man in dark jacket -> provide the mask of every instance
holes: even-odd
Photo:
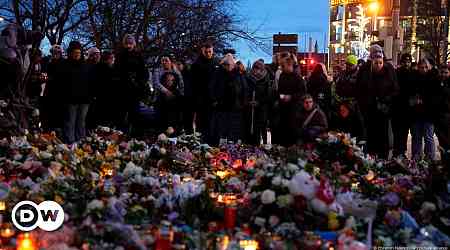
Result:
[[[302,99],[302,108],[298,113],[297,118],[298,126],[297,139],[301,142],[305,143],[312,142],[322,134],[328,131],[328,122],[326,116],[319,106],[315,104],[312,96],[307,94]]]
[[[370,59],[360,70],[358,74],[357,93],[357,101],[364,118],[364,122],[367,126],[367,138],[368,152],[383,158],[387,159],[389,155],[389,151],[393,141],[392,136],[391,122],[392,110],[392,103],[394,98],[398,92],[398,86],[396,74],[393,66],[383,60],[384,56],[380,45],[373,45],[370,50]]]
[[[195,104],[195,121],[196,127],[205,139],[208,144],[212,141],[209,138],[209,126],[211,115],[211,100],[209,94],[209,89],[215,72],[219,67],[217,62],[214,58],[214,50],[212,45],[206,42],[201,49],[201,53],[197,60],[193,64],[191,68],[191,82],[193,97]]]
[[[147,82],[149,77],[148,70],[146,69],[143,57],[136,47],[136,42],[133,36],[128,34],[124,38],[122,42],[123,50],[118,54],[116,62],[116,68],[120,76],[121,82],[123,84],[121,87],[123,91],[123,97],[122,101],[124,105],[123,109],[118,110],[118,115],[121,116],[124,123],[122,127],[124,130],[128,130],[131,124],[134,127],[138,127],[138,112],[140,101],[142,101],[147,90]],[[128,116],[128,124],[126,121]]]
[[[436,133],[438,137],[440,146],[446,151],[450,150],[450,74],[449,65],[442,65],[440,68],[440,84],[438,93],[440,93],[439,103],[438,104],[439,114],[436,122],[435,123],[436,129]]]
[[[393,105],[392,128],[394,136],[393,155],[395,157],[400,156],[404,157],[406,152],[408,135],[411,123],[411,114],[407,113],[409,100],[409,93],[413,79],[413,71],[411,68],[412,59],[410,54],[402,54],[400,62],[400,67],[396,71],[398,80],[399,90],[399,94],[394,100]]]
[[[435,160],[434,126],[434,122],[438,116],[436,103],[440,93],[438,93],[439,87],[439,81],[438,76],[431,70],[431,66],[427,59],[421,59],[418,64],[418,70],[414,75],[414,79],[409,97],[409,106],[411,114],[412,122],[411,132],[412,136],[412,157],[416,160],[420,160],[422,156],[423,139],[425,141],[425,153],[428,160]]]
[[[68,56],[67,60],[63,61],[59,69],[59,70],[56,82],[61,83],[60,89],[62,94],[61,99],[66,107],[63,132],[65,141],[68,143],[73,143],[80,140],[86,136],[86,118],[90,103],[92,99],[92,93],[89,85],[88,68],[83,59],[81,45],[78,41],[72,41],[69,45],[67,52]],[[65,91],[62,93],[63,88]]]

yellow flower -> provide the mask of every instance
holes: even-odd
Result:
[[[61,205],[65,202],[64,201],[63,198],[59,195],[55,195],[54,200],[55,202]]]

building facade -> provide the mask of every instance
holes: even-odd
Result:
[[[392,52],[393,39],[392,28],[392,18],[393,0],[330,0],[329,50],[329,57],[330,67],[333,68],[338,65],[343,67],[347,55],[353,54],[360,58],[367,58],[368,54],[368,49],[372,43],[377,42],[382,44],[385,50],[386,56],[389,60],[393,57]],[[403,45],[405,34],[405,27],[408,27],[407,23],[410,23],[411,15],[410,0],[401,0],[400,17],[400,25],[401,27],[399,36],[400,40],[400,44]],[[404,48],[401,46],[400,51]]]

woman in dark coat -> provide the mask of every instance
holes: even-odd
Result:
[[[279,120],[276,126],[273,137],[274,139],[274,143],[286,146],[290,146],[296,144],[295,132],[298,126],[296,119],[296,115],[300,99],[306,92],[306,83],[294,69],[294,61],[289,57],[282,59],[282,72],[279,79],[278,84],[276,103],[277,111],[275,111],[279,116]]]
[[[307,92],[313,97],[316,103],[326,115],[329,119],[331,112],[331,83],[327,73],[325,65],[319,62],[315,67],[311,74],[310,78],[308,80],[307,88]]]
[[[244,139],[244,131],[245,131],[243,119],[244,106],[246,105],[247,89],[247,83],[244,75],[240,74],[233,57],[231,54],[227,54],[221,62],[221,67],[215,72],[212,84],[210,84],[210,94],[214,110],[210,133],[211,133],[213,140],[213,144],[218,144],[221,139],[227,139],[235,142]]]
[[[58,73],[57,81],[64,90],[61,94],[62,101],[65,105],[64,129],[63,130],[64,138],[67,143],[73,143],[80,140],[86,136],[86,118],[90,103],[92,100],[92,90],[90,89],[88,76],[89,70],[83,59],[81,45],[78,41],[72,41],[70,44],[67,52],[68,56],[67,60],[63,61]]]
[[[435,121],[436,129],[436,133],[438,137],[440,146],[446,151],[449,151],[450,154],[450,92],[450,72],[449,65],[442,65],[440,68],[440,77],[441,82],[440,87],[438,93],[440,93],[440,97],[437,105],[438,107],[439,113],[436,123]]]
[[[136,47],[136,41],[132,35],[126,35],[122,41],[123,49],[117,56],[116,67],[120,77],[122,94],[122,108],[118,111],[118,115],[123,122],[122,129],[127,131],[131,123],[133,126],[137,125],[138,117],[138,111],[140,102],[145,96],[147,88],[147,83],[149,75],[145,65],[143,57]]]
[[[249,75],[248,75],[247,79],[249,90],[247,93],[247,97],[249,105],[247,106],[246,115],[246,134],[247,142],[251,144],[259,144],[261,137],[264,143],[268,143],[266,138],[270,112],[271,112],[275,99],[275,90],[273,84],[273,80],[271,80],[270,75],[265,65],[261,60],[257,60],[253,65]],[[253,122],[252,119],[252,109],[253,111]],[[252,122],[253,124],[253,132],[252,129]]]
[[[97,99],[97,120],[99,125],[116,128],[121,125],[116,113],[121,107],[119,106],[123,105],[120,101],[122,97],[122,93],[120,87],[120,78],[115,66],[115,58],[113,53],[109,52],[104,52],[100,62],[97,66],[97,71],[95,79],[96,86],[95,87],[95,91]]]
[[[161,77],[160,81],[161,87],[165,90],[158,89],[157,110],[158,115],[159,119],[159,127],[161,131],[165,131],[169,127],[175,128],[175,131],[181,131],[182,124],[181,123],[181,112],[182,108],[180,106],[182,103],[182,90],[180,84],[180,74],[173,72],[165,72]]]

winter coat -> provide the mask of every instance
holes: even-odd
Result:
[[[337,78],[336,83],[336,93],[339,97],[344,98],[355,98],[356,96],[356,87],[358,70],[354,70],[356,71],[350,71],[352,72],[345,71]]]
[[[123,50],[118,55],[116,61],[116,68],[119,74],[121,81],[121,85],[122,95],[126,100],[131,102],[136,103],[142,100],[145,96],[147,89],[147,82],[149,77],[148,70],[146,69],[144,60],[142,56],[139,52],[135,51],[131,51]]]
[[[222,68],[217,69],[212,81],[209,85],[209,95],[213,104],[215,104],[215,110],[225,112],[230,112],[235,111],[242,112],[247,100],[247,93],[248,89],[247,82],[245,76],[240,74],[236,69],[231,72],[229,72]]]
[[[379,72],[373,72],[371,62],[368,62],[362,66],[358,74],[357,81],[357,100],[362,113],[368,115],[371,111],[388,117],[392,115],[392,106],[394,97],[398,96],[399,89],[395,70],[391,64],[385,63],[382,70]]]
[[[251,76],[247,76],[248,89],[247,96],[248,103],[252,102],[253,96],[253,92],[255,92],[255,100],[257,104],[254,109],[255,122],[260,124],[262,126],[266,126],[270,116],[269,116],[275,101],[276,95],[274,85],[274,81],[270,80],[270,75],[268,72],[265,77],[259,80],[257,80]],[[250,115],[252,107],[249,105],[247,109]]]
[[[330,130],[344,133],[348,133],[353,137],[357,137],[359,141],[360,140],[365,140],[366,134],[363,119],[360,113],[355,113],[355,111],[350,111],[350,113],[348,117],[344,118],[338,114],[334,114],[331,119],[330,124]]]
[[[414,79],[414,72],[410,69],[399,67],[396,72],[398,81],[399,88],[399,92],[398,96],[394,99],[393,108],[394,117],[392,118],[397,118],[402,120],[406,122],[411,119],[411,114],[407,111],[409,111],[409,99],[410,93]]]
[[[437,76],[433,72],[429,72],[424,75],[416,71],[413,74],[414,79],[412,83],[410,88],[408,97],[409,105],[409,113],[411,114],[411,118],[413,122],[418,121],[424,121],[433,122],[438,118],[439,114],[438,110],[439,100],[438,96],[440,95],[439,88],[440,83]]]
[[[219,69],[219,65],[215,59],[208,59],[202,56],[200,56],[193,64],[191,67],[191,84],[194,101],[197,109],[204,109],[210,106],[211,100],[209,94],[210,84],[213,80],[215,72]]]
[[[325,112],[328,118],[328,116],[331,110],[331,84],[328,80],[325,75],[313,75],[308,79],[307,91],[313,98],[314,100],[321,109],[321,110]]]
[[[67,60],[62,61],[58,72],[55,80],[59,87],[57,91],[62,102],[68,104],[87,104],[91,102],[93,98],[93,91],[92,86],[90,86],[89,72],[89,68],[87,64],[82,60],[76,61],[69,59],[65,59]]]
[[[315,105],[312,110],[308,111],[303,108],[298,111],[296,116],[297,126],[297,137],[305,141],[311,141],[322,133],[326,132],[328,129],[328,122],[325,113],[321,110],[319,106]],[[317,110],[312,117],[306,125],[305,123],[310,115],[315,110]]]
[[[288,146],[296,143],[295,134],[297,127],[296,115],[301,97],[306,93],[306,83],[297,73],[293,72],[291,73],[281,73],[278,84],[276,100],[276,110],[274,110],[272,119],[275,127],[274,138],[275,143]],[[292,99],[288,102],[281,101],[280,95],[290,95]]]

